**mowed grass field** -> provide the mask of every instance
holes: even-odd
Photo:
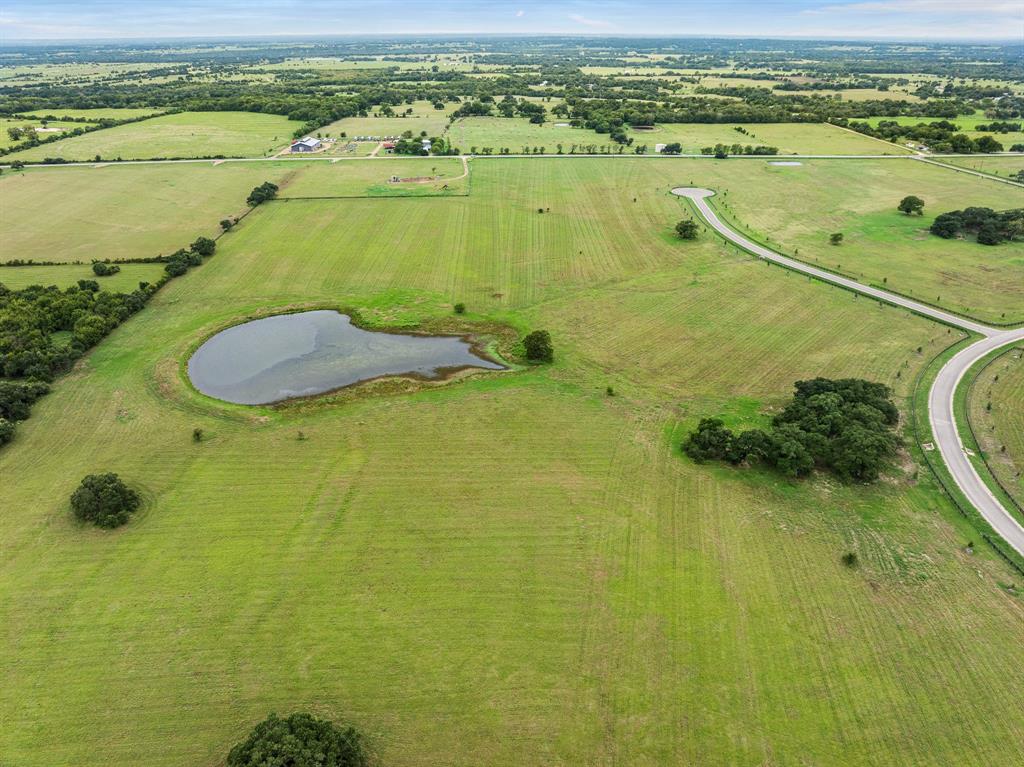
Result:
[[[826,124],[787,123],[783,124],[692,124],[660,123],[651,130],[628,129],[626,134],[634,140],[634,145],[647,144],[649,153],[653,153],[657,144],[681,143],[683,154],[699,154],[701,150],[719,143],[777,147],[782,154],[906,154],[902,148]],[[564,153],[569,153],[571,145],[584,146],[610,147],[613,153],[618,152],[619,145],[609,139],[608,135],[584,129],[557,125],[561,120],[549,114],[549,122],[538,126],[523,118],[475,117],[458,119],[449,127],[448,135],[454,145],[464,152],[490,147],[497,153],[504,146],[514,153],[521,153],[524,148],[543,147],[547,154],[557,154],[557,145],[562,144]],[[633,147],[625,147],[624,152],[631,153]],[[746,134],[736,131],[737,127],[745,129]]]
[[[60,157],[68,161],[92,161],[97,155],[106,160],[123,159],[180,158],[223,156],[234,157],[258,157],[270,155],[288,144],[294,131],[303,124],[282,116],[247,112],[181,112],[114,127],[24,150],[8,155],[6,160],[40,161],[46,158]]]
[[[567,122],[549,115],[549,122],[539,125],[532,124],[524,118],[472,117],[462,118],[452,123],[447,134],[450,142],[464,153],[479,151],[489,146],[496,153],[503,148],[507,148],[513,153],[522,153],[524,148],[543,147],[547,154],[556,154],[558,144],[562,144],[564,153],[568,153],[572,145],[613,145],[607,134],[601,135],[591,130],[555,125],[559,122]]]
[[[165,290],[56,386],[0,457],[0,493],[0,613],[4,695],[0,696],[0,753],[17,765],[213,765],[266,712],[304,709],[360,726],[383,765],[693,764],[1012,764],[1024,759],[1024,722],[1015,712],[1024,678],[1024,604],[998,587],[1013,576],[988,553],[962,554],[966,530],[924,470],[869,487],[844,487],[827,480],[794,484],[760,472],[694,465],[678,453],[678,434],[705,414],[722,413],[733,423],[756,422],[787,396],[793,381],[815,375],[859,375],[893,384],[902,400],[926,359],[957,337],[947,329],[756,262],[708,235],[685,245],[670,234],[686,210],[644,160],[494,160],[474,160],[471,196],[412,200],[326,200],[265,204],[221,240],[216,255]],[[448,317],[455,300],[468,303],[467,317],[553,331],[556,365],[476,378],[415,393],[274,410],[221,405],[192,392],[180,375],[188,350],[212,328],[255,311],[313,302],[360,308],[370,322]],[[65,501],[83,473],[114,469],[143,492],[147,508],[126,527],[110,534],[73,525]],[[859,552],[861,568],[850,571],[837,561],[848,550]]]
[[[361,136],[400,136],[406,131],[411,131],[416,138],[424,131],[430,136],[441,136],[447,125],[447,110],[435,110],[428,104],[417,102],[412,115],[401,117],[357,117],[343,118],[317,131],[325,136],[338,137],[343,131],[349,139]],[[396,112],[403,112],[408,106],[402,105],[395,108]]]
[[[932,220],[940,213],[972,206],[985,206],[1000,210],[1019,205],[1019,190],[998,182],[910,160],[806,160],[796,167],[775,166],[758,160],[697,161],[678,160],[666,170],[659,161],[657,169],[687,185],[691,180],[717,190],[713,203],[730,220],[790,255],[946,308],[990,322],[1024,321],[1024,243],[1015,242],[989,248],[966,240],[944,240],[927,232]],[[924,198],[926,205],[923,217],[908,217],[895,210],[900,200],[911,193]],[[845,238],[839,247],[828,244],[830,233],[842,232]]]
[[[128,264],[119,265],[121,271],[117,274],[99,278],[93,273],[91,263],[48,266],[24,266],[0,268],[0,283],[11,289],[20,289],[33,285],[54,285],[63,288],[76,284],[80,280],[87,279],[97,281],[103,289],[116,292],[130,292],[138,287],[140,281],[155,283],[164,273],[164,265],[160,263]]]
[[[1014,348],[1000,356],[979,374],[971,390],[970,416],[974,431],[986,454],[986,461],[1003,486],[1014,498],[1019,505],[1024,506],[1024,351],[1020,348]]]
[[[1015,177],[1019,172],[1024,171],[1024,154],[1017,156],[988,156],[980,155],[965,157],[945,157],[940,160],[948,164],[1005,178]],[[1012,205],[1015,193],[1019,202],[1021,192],[1008,189]]]
[[[5,172],[0,178],[0,216],[5,234],[0,242],[0,259],[61,262],[148,257],[169,253],[187,245],[200,235],[212,236],[220,231],[219,220],[246,212],[245,198],[254,187],[267,180],[284,185],[304,164],[291,161],[253,163],[183,164],[57,168],[31,168],[23,172]]]
[[[469,176],[460,158],[435,158],[410,159],[389,157],[375,160],[305,163],[280,195],[284,199],[311,197],[343,197],[366,196],[375,197],[465,194],[469,186]],[[390,181],[395,177],[399,178],[397,182]]]
[[[633,138],[635,143],[648,144],[652,153],[656,144],[680,142],[684,154],[700,153],[703,148],[712,147],[718,143],[777,147],[780,154],[822,154],[898,155],[907,153],[903,148],[827,124],[806,123],[734,124],[684,124],[666,123],[657,125],[654,130],[627,129],[627,135]],[[746,130],[746,135],[737,131],[737,126]]]

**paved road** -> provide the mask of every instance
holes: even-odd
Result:
[[[690,199],[708,224],[726,239],[764,259],[817,278],[909,310],[926,317],[976,333],[983,337],[961,351],[943,366],[934,382],[928,398],[929,419],[935,443],[952,477],[967,499],[1007,543],[1024,557],[1024,529],[994,495],[978,474],[966,453],[955,422],[954,413],[954,398],[957,387],[970,367],[992,351],[1016,343],[1024,342],[1024,328],[1002,330],[851,280],[782,255],[751,241],[724,223],[709,206],[706,199],[715,193],[709,189],[681,187],[672,190],[673,194]]]
[[[933,384],[928,397],[929,418],[934,438],[947,467],[961,491],[1004,540],[1024,556],[1024,527],[1007,511],[978,474],[965,451],[954,417],[954,396],[957,388],[969,368],[992,351],[1016,343],[1024,342],[1024,328],[994,334],[974,343],[961,351],[943,366]]]

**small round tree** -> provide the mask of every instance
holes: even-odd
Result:
[[[544,362],[549,363],[553,361],[553,349],[549,332],[545,330],[537,330],[532,332],[525,337],[523,342],[526,354],[528,360],[534,362]]]
[[[907,215],[917,214],[918,215],[923,215],[924,201],[920,198],[913,195],[903,197],[898,206],[898,210]]]
[[[699,230],[698,224],[690,219],[683,219],[677,223],[675,230],[679,237],[686,240],[693,240],[697,238]]]
[[[360,733],[351,727],[342,728],[329,721],[304,713],[295,713],[283,719],[271,713],[267,719],[256,726],[246,739],[231,749],[227,759],[227,767],[365,767],[368,763]]]
[[[214,254],[216,245],[215,241],[206,237],[198,237],[191,245],[191,250],[199,255],[208,257]]]
[[[834,233],[829,236],[830,245],[837,246],[841,244],[844,238],[843,233]]]
[[[80,521],[89,522],[104,528],[115,528],[127,522],[131,514],[139,508],[142,501],[135,491],[127,487],[117,474],[107,473],[86,476],[71,497],[71,505],[75,515]]]

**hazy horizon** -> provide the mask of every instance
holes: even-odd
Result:
[[[0,42],[17,42],[326,37],[433,35],[578,36],[786,38],[854,40],[958,41],[1013,42],[1024,37],[1024,3],[1020,0],[985,0],[969,7],[960,0],[733,0],[721,3],[692,0],[551,0],[527,0],[499,5],[478,0],[448,0],[428,4],[381,0],[339,3],[328,0],[266,0],[257,3],[227,0],[212,3],[190,0],[169,4],[156,0],[58,0],[43,5],[25,0],[9,0],[0,14]]]

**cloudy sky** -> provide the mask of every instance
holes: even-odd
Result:
[[[287,35],[317,35],[480,32],[519,34],[546,33],[859,37],[1024,39],[1024,0],[700,0],[512,0],[508,4],[496,0],[147,0],[1,0],[0,5],[0,42],[20,39]]]

